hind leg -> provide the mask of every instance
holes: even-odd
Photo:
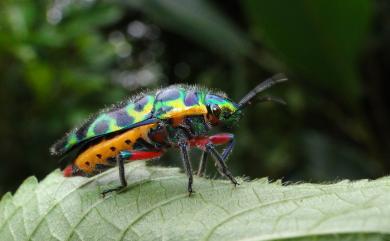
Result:
[[[119,177],[121,185],[115,188],[109,189],[102,192],[103,197],[107,194],[116,191],[120,191],[127,187],[127,183],[125,175],[125,169],[124,165],[125,161],[129,161],[144,160],[151,159],[159,157],[163,154],[161,151],[130,151],[124,150],[126,151],[122,151],[116,156],[116,160],[118,167],[119,173]]]

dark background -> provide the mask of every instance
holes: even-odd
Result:
[[[34,175],[41,179],[57,167],[57,159],[49,156],[48,147],[68,130],[94,112],[145,88],[154,88],[176,83],[199,84],[227,92],[231,98],[237,100],[258,83],[275,73],[285,72],[291,81],[271,88],[267,93],[283,97],[288,103],[287,107],[273,103],[264,103],[250,109],[235,130],[237,145],[229,162],[233,174],[256,178],[265,176],[286,181],[306,181],[319,182],[343,179],[375,178],[390,174],[390,114],[389,101],[390,9],[388,1],[352,0],[283,1],[279,0],[212,1],[190,0],[125,0],[116,2],[87,0],[23,1],[3,0],[0,5],[0,194],[14,190],[27,176]],[[173,152],[154,164],[180,165],[177,153]],[[209,174],[214,175],[215,171],[210,165]]]

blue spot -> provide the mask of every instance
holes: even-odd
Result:
[[[185,97],[184,103],[186,106],[190,106],[197,105],[198,103],[198,99],[197,95],[195,91],[191,91],[187,92],[187,93]]]
[[[78,140],[83,140],[87,135],[88,130],[91,124],[92,124],[95,119],[93,118],[91,118],[80,127],[78,129],[75,134],[76,134],[76,136]]]
[[[94,131],[95,135],[105,134],[108,131],[109,127],[108,121],[104,120],[103,120],[99,121],[99,122],[95,124]]]
[[[124,110],[119,110],[109,114],[110,116],[116,120],[116,124],[120,127],[124,127],[133,124],[134,120],[134,118],[128,115],[126,111]]]
[[[170,88],[170,89],[163,90],[160,92],[159,93],[156,99],[158,101],[169,101],[177,99],[180,97],[180,91],[178,89],[174,88]]]
[[[148,103],[148,96],[146,96],[136,101],[135,104],[134,110],[140,112],[141,112]]]
[[[170,106],[162,106],[162,107],[156,110],[155,115],[156,117],[160,117],[159,116],[164,114],[172,110],[174,108]]]

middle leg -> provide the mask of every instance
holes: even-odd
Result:
[[[187,189],[190,196],[193,192],[192,186],[193,184],[193,176],[191,163],[189,159],[188,148],[188,143],[185,141],[180,141],[178,145],[180,149],[183,163],[184,167],[188,177],[188,185]]]

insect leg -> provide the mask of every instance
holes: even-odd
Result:
[[[191,163],[189,159],[188,149],[188,145],[187,142],[181,141],[180,141],[178,145],[180,149],[183,163],[186,173],[188,177],[188,187],[187,189],[190,196],[193,192],[192,186],[193,182],[193,176]]]
[[[226,162],[229,156],[232,152],[235,145],[235,141],[233,138],[231,141],[230,140],[228,145],[224,150],[222,154],[223,160]]]
[[[231,153],[234,147],[235,143],[234,135],[230,133],[221,133],[209,137],[210,142],[214,144],[215,145],[227,144],[227,146],[224,150],[222,154],[222,158],[226,163],[226,161],[228,157]]]
[[[200,138],[199,143],[194,142],[192,145],[205,146],[204,141],[210,142],[214,144],[214,145],[218,145],[227,144],[227,146],[224,150],[222,154],[222,159],[223,159],[225,163],[227,159],[231,153],[234,147],[235,143],[234,135],[229,133],[221,133],[208,137],[207,140],[201,139]],[[208,151],[204,150],[202,154],[201,160],[199,164],[197,175],[202,177],[205,173],[205,171],[207,164]]]
[[[208,152],[207,151],[203,151],[202,154],[198,169],[197,174],[197,176],[201,177],[202,176],[205,174],[206,170],[208,156]]]
[[[235,186],[240,184],[235,180],[235,179],[231,173],[228,169],[223,159],[223,158],[215,148],[213,144],[212,143],[208,143],[207,145],[206,143],[206,150],[210,152],[213,158],[216,162],[217,163],[219,168],[218,168],[221,173],[222,174],[226,177],[230,179],[230,180]]]
[[[116,157],[116,161],[118,166],[119,173],[119,177],[121,185],[118,187],[106,190],[102,192],[103,197],[107,194],[114,191],[119,191],[123,189],[127,186],[127,182],[125,176],[125,169],[124,164],[125,160],[131,161],[140,160],[150,159],[154,158],[159,157],[164,153],[162,152],[157,150],[145,151],[129,151],[125,150],[120,152],[119,153]]]
[[[129,153],[121,152],[116,156],[116,161],[118,166],[119,172],[119,176],[121,184],[121,185],[115,188],[109,189],[102,192],[103,197],[107,194],[114,191],[119,191],[126,187],[127,186],[127,182],[125,177],[125,173],[124,162],[126,155],[130,154]]]

